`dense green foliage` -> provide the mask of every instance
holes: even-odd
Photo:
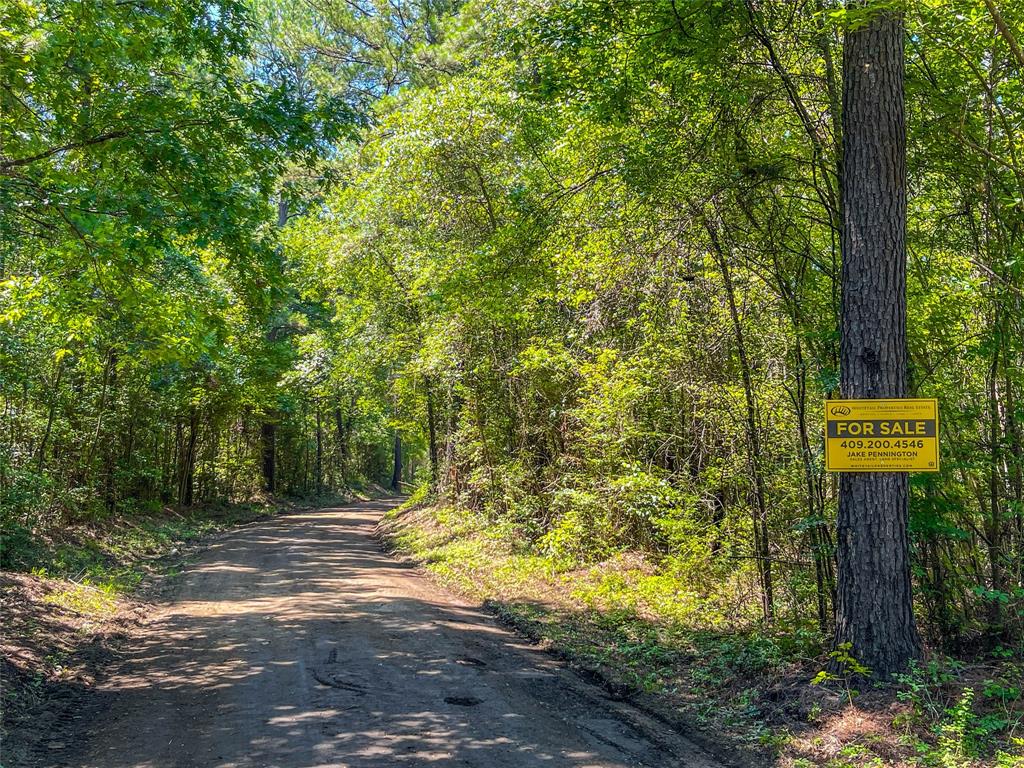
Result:
[[[498,535],[568,566],[635,550],[687,599],[681,609],[695,624],[740,625],[765,618],[790,626],[832,622],[835,482],[822,471],[822,403],[838,393],[841,30],[859,20],[835,2],[528,0],[381,2],[19,2],[5,9],[1,33],[3,161],[0,165],[0,384],[4,399],[0,476],[4,525],[28,528],[150,504],[248,496],[259,490],[267,424],[274,425],[278,489],[302,495],[391,477],[396,444],[405,455],[403,477],[488,523]],[[943,472],[912,477],[912,534],[919,616],[932,643],[1019,646],[1024,606],[1024,152],[1024,13],[1013,4],[922,0],[908,6],[910,380],[914,395],[940,398]]]
[[[259,489],[260,422],[292,419],[311,407],[300,392],[281,385],[295,357],[293,336],[317,316],[318,308],[302,305],[289,287],[274,230],[273,197],[286,178],[301,177],[343,136],[352,136],[360,117],[341,79],[333,92],[300,93],[282,39],[255,35],[257,16],[247,4],[235,2],[69,2],[6,4],[1,28],[3,157],[0,163],[0,348],[4,443],[0,459],[0,494],[7,524],[21,527],[89,517],[153,504],[248,496]],[[306,435],[295,425],[282,434],[281,488],[308,492],[314,483]],[[336,466],[331,478],[336,487],[360,468]]]

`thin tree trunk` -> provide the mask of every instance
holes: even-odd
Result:
[[[766,492],[762,468],[762,454],[760,436],[757,424],[757,408],[744,332],[736,301],[735,290],[726,256],[719,240],[716,226],[706,218],[704,222],[720,266],[736,342],[745,397],[745,424],[750,448],[749,459],[754,488],[755,511],[753,523],[755,559],[761,588],[762,610],[765,619],[769,621],[774,618],[774,602],[772,572],[770,554]]]
[[[262,455],[262,468],[263,490],[273,495],[277,489],[276,454],[276,413],[269,413],[261,427]],[[287,222],[288,214],[288,201],[282,196],[278,202],[278,216],[277,225],[279,229],[284,227]]]
[[[817,474],[813,457],[807,423],[806,392],[806,374],[801,343],[798,333],[795,346],[796,364],[797,390],[795,401],[807,493],[808,513],[812,520],[809,530],[809,538],[815,566],[816,604],[819,629],[823,636],[827,633],[831,622],[831,607],[834,603],[834,586],[826,564],[830,556],[823,539],[822,530],[824,526],[824,508],[817,502],[821,497],[819,486],[820,481]]]
[[[343,416],[342,410],[338,405],[334,409],[334,413],[340,470],[343,484],[347,483],[349,462],[351,453],[350,446],[351,436],[356,400],[354,394],[351,398],[347,414]]]
[[[1008,369],[1004,365],[1004,384],[1006,400],[1005,418],[1006,452],[1011,462],[1008,473],[1011,490],[1011,502],[1008,506],[1011,511],[1009,524],[1011,543],[1008,547],[1008,562],[1016,565],[1011,571],[1010,578],[1017,582],[1024,580],[1024,443],[1016,416],[1018,406],[1014,393],[1013,383]],[[1016,548],[1012,543],[1014,527],[1016,530]]]
[[[267,420],[261,426],[261,447],[263,490],[270,494],[274,494],[277,490],[276,483],[276,424]]]
[[[1002,484],[1000,472],[1002,442],[1000,403],[998,381],[1000,350],[1000,343],[995,343],[993,348],[988,385],[989,409],[989,515],[986,534],[989,559],[990,580],[992,591],[1005,592],[1005,585],[1002,557],[1002,528],[1000,494]],[[1001,600],[988,600],[988,632],[997,637],[1003,630],[1003,614]],[[1001,322],[997,305],[994,327],[996,340],[1002,340]]]
[[[438,449],[436,429],[436,423],[434,399],[434,388],[431,380],[427,378],[425,383],[426,387],[427,424],[428,428],[430,473],[431,486],[435,487],[437,483],[439,474],[438,459]]]
[[[51,400],[48,412],[47,421],[43,437],[38,448],[37,463],[37,473],[42,473],[45,467],[45,452],[51,435],[57,407],[59,399],[59,390],[64,367],[63,359],[57,363],[57,367],[52,385]]]
[[[393,465],[393,471],[391,483],[392,490],[396,492],[400,492],[400,487],[403,464],[402,453],[402,443],[400,434],[396,431],[394,438]]]
[[[178,502],[181,506],[188,507],[193,504],[196,449],[198,434],[198,414],[194,407],[190,410],[189,421],[189,431],[187,441],[183,448],[181,458],[178,491]]]
[[[95,426],[92,439],[85,455],[84,472],[89,474],[96,449],[99,445],[104,419],[106,414],[110,384],[117,361],[117,353],[111,350],[107,353],[107,358],[104,369],[100,397],[98,406]]]
[[[334,412],[337,449],[338,447],[339,469],[344,480],[346,473],[346,468],[348,455],[347,444],[347,434],[341,408],[335,407]]]
[[[319,402],[316,405],[316,442],[315,475],[314,481],[315,487],[315,492],[319,497],[323,492],[323,441],[322,414]]]

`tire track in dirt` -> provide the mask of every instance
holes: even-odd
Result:
[[[248,527],[217,541],[183,572],[165,604],[155,609],[127,651],[124,663],[102,685],[112,704],[81,743],[57,764],[63,768],[348,768],[442,765],[475,766],[482,768],[664,766],[718,767],[715,761],[671,729],[577,677],[557,661],[504,628],[477,607],[446,593],[407,565],[382,554],[373,535],[375,522],[396,502],[378,501],[288,515]]]

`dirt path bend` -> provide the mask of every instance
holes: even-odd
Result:
[[[58,764],[78,768],[301,768],[453,765],[486,768],[541,766],[687,766],[713,768],[716,764],[691,743],[627,705],[613,701],[476,609],[444,592],[409,567],[381,553],[373,534],[375,522],[393,502],[369,502],[338,508],[292,514],[240,530],[214,544],[181,576],[168,603],[155,610],[119,671],[104,685],[113,701],[75,757]]]

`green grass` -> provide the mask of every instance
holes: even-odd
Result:
[[[73,611],[84,616],[99,619],[110,617],[116,612],[118,606],[115,589],[111,586],[102,587],[89,584],[78,584],[71,582],[67,582],[68,586],[54,590],[42,600],[46,603]]]

